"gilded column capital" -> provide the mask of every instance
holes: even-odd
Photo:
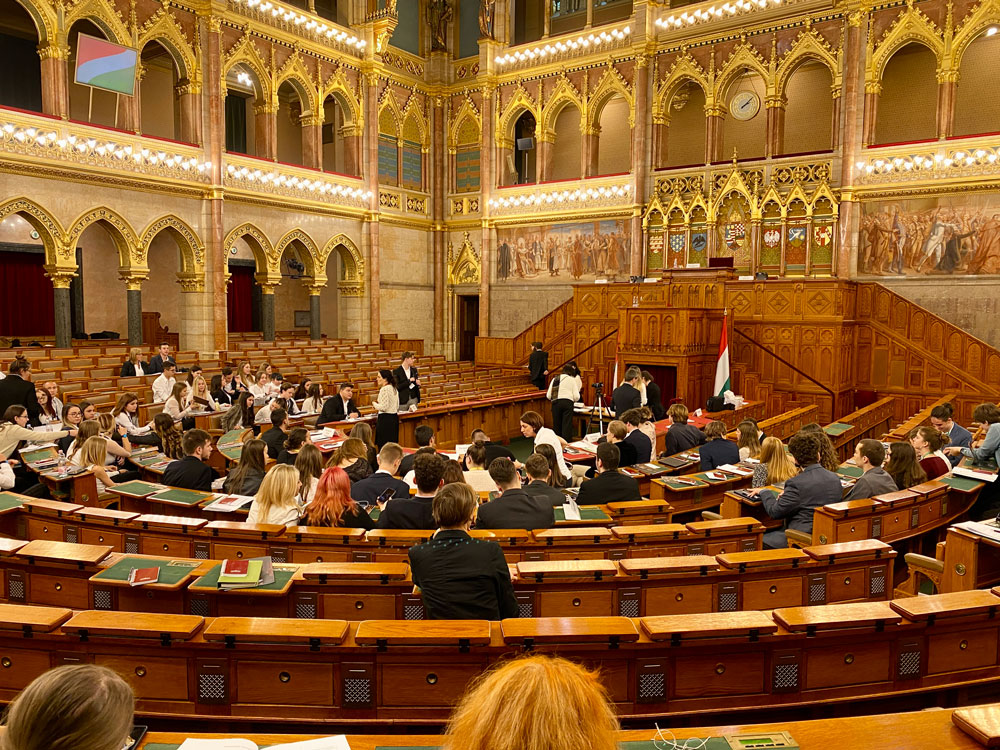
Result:
[[[299,122],[302,127],[312,127],[323,124],[323,118],[313,113],[306,113],[299,118]]]
[[[52,281],[54,289],[69,289],[73,280],[77,275],[76,270],[62,268],[46,265],[44,268],[46,276]]]
[[[125,282],[127,291],[141,291],[142,285],[149,277],[150,273],[148,268],[132,267],[126,268],[119,268],[119,278]]]
[[[60,45],[56,43],[51,43],[43,47],[40,46],[36,49],[41,60],[51,59],[62,60],[68,60],[70,55],[70,50],[68,45]]]
[[[318,280],[314,282],[307,285],[308,296],[319,296],[326,287],[326,282],[325,280],[321,282]]]
[[[868,9],[857,9],[852,11],[848,15],[848,22],[851,27],[859,27],[866,22],[869,13]]]
[[[254,111],[255,115],[267,114],[268,115],[273,115],[277,113],[278,107],[276,104],[269,102],[254,105]]]
[[[275,285],[270,283],[258,282],[262,294],[269,295],[273,295],[275,291]]]
[[[767,109],[778,108],[785,108],[787,105],[787,98],[776,95],[767,97],[765,101],[765,106]]]
[[[182,293],[196,293],[205,291],[205,282],[203,273],[196,273],[191,272],[187,273],[179,273],[177,281],[181,288]],[[227,284],[229,274],[227,272],[225,280]]]

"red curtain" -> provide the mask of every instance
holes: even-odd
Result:
[[[18,337],[54,335],[54,295],[52,283],[44,274],[44,253],[0,251],[0,334]]]
[[[227,298],[228,328],[229,332],[249,332],[253,330],[252,323],[252,290],[254,282],[254,267],[230,266],[231,279],[229,285]]]

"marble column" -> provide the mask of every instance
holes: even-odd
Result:
[[[309,286],[310,318],[310,340],[317,341],[322,338],[321,313],[321,294],[323,286]]]
[[[315,169],[322,169],[322,120],[312,114],[301,115],[300,122],[302,137],[302,166]]]
[[[444,97],[437,96],[432,99],[431,116],[431,147],[430,154],[431,168],[430,173],[433,256],[434,303],[433,331],[435,350],[443,353],[445,344],[446,294],[446,231],[445,220],[446,190],[445,161],[447,149],[445,122]]]
[[[361,168],[362,140],[362,135],[355,126],[345,126],[339,131],[343,142],[344,156],[344,171],[347,175],[354,176],[361,176],[362,172]]]
[[[719,106],[706,107],[706,163],[710,164],[723,160],[722,150],[724,146],[723,135],[724,112]]]
[[[69,115],[68,63],[69,47],[51,43],[47,46],[39,49],[41,77],[42,111],[46,114],[66,119]]]
[[[201,128],[202,110],[201,103],[202,99],[200,87],[184,80],[175,87],[179,111],[179,128],[178,139],[186,143],[201,144]]]
[[[877,82],[866,86],[864,62],[868,31],[867,27],[868,13],[860,10],[849,13],[844,54],[844,75],[841,111],[843,122],[842,154],[840,181],[846,195],[852,195],[855,178],[855,164],[862,152],[863,145],[870,142],[874,135],[878,97],[880,89]],[[842,200],[839,209],[839,219],[836,240],[837,245],[833,260],[833,274],[848,277],[855,275],[860,217],[860,203],[854,200]]]
[[[649,141],[647,127],[650,122],[649,57],[640,54],[635,61],[634,87],[635,97],[635,108],[632,132],[632,145],[631,162],[633,202],[634,206],[630,229],[631,241],[630,264],[630,275],[643,275],[643,252],[645,244],[642,232],[642,207],[647,203],[647,178],[649,162],[647,145]]]
[[[204,96],[199,95],[193,88],[181,99],[192,98],[198,103],[193,107],[197,112],[196,126],[190,134],[196,141],[203,140],[208,154],[212,155],[210,172],[212,188],[207,194],[203,209],[204,221],[206,227],[204,281],[199,290],[196,278],[189,285],[192,298],[199,294],[204,301],[201,312],[200,328],[203,334],[200,340],[205,349],[224,350],[228,344],[228,307],[227,303],[228,263],[225,247],[224,184],[224,159],[220,155],[225,151],[225,91],[221,69],[223,56],[221,22],[218,17],[208,17],[203,36]],[[187,335],[192,332],[188,326]]]
[[[536,183],[541,183],[550,180],[553,143],[547,134],[540,134],[536,141]]]
[[[583,176],[588,177],[594,176],[598,174],[599,154],[599,143],[600,127],[586,127],[583,129],[582,142]]]
[[[72,331],[70,297],[70,285],[73,277],[72,273],[49,273],[54,289],[54,311],[56,347],[65,348],[72,346]]]
[[[840,147],[841,139],[841,125],[840,127],[841,116],[842,100],[839,89],[833,91],[832,112],[832,122],[831,129],[832,137],[830,146],[833,151]]]
[[[381,327],[380,316],[380,240],[378,162],[378,138],[376,128],[369,126],[367,136],[367,147],[365,155],[365,171],[368,188],[371,192],[366,224],[368,280],[369,310],[368,316],[369,322],[368,343],[379,343]],[[365,121],[373,124],[378,122],[378,103],[377,98],[378,74],[371,69],[365,73],[365,89],[364,93]]]
[[[862,147],[866,147],[875,143],[878,105],[881,88],[881,84],[875,83],[866,87],[864,97],[864,103],[862,143]],[[850,129],[850,120],[847,118],[845,127]]]
[[[129,346],[140,346],[142,343],[142,303],[141,282],[136,282],[126,281],[128,333]]]
[[[485,82],[483,88],[482,145],[480,162],[481,184],[481,213],[480,263],[481,267],[480,280],[479,335],[488,336],[490,332],[490,275],[493,261],[492,240],[489,216],[491,212],[489,202],[494,188],[498,183],[498,178],[505,166],[505,149],[496,147],[495,138],[495,120],[494,105],[496,94],[496,86],[491,82]],[[482,41],[481,46],[481,66],[485,64],[484,73],[491,69],[490,57],[494,52],[495,43]]]
[[[781,154],[783,150],[783,144],[785,109],[786,102],[780,97],[767,98],[766,105],[766,125],[765,156],[770,157]]]
[[[276,126],[277,106],[267,103],[254,106],[255,120],[255,156],[265,159],[276,160],[277,147]]]
[[[266,341],[275,341],[275,316],[274,285],[267,283],[261,283],[261,320],[263,339]]]
[[[669,143],[669,120],[660,116],[653,118],[653,125],[652,164],[654,168],[662,167],[667,164]]]
[[[141,115],[141,83],[145,73],[145,69],[140,63],[136,69],[134,96],[128,96],[121,94],[116,94],[117,99],[116,106],[116,120],[113,127],[139,134],[142,130]]]
[[[948,138],[953,134],[953,130],[958,71],[946,71],[939,75],[936,116],[937,124],[937,137],[941,139]]]

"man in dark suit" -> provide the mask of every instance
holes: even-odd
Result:
[[[502,550],[495,542],[471,538],[468,532],[475,516],[478,499],[469,486],[461,483],[453,483],[442,488],[432,502],[432,513],[439,530],[430,541],[409,548],[409,558],[413,584],[420,589],[427,619],[466,619],[494,621],[518,616],[518,606],[512,585],[508,566]]]
[[[630,409],[623,415],[622,420],[625,424],[627,433],[622,443],[632,446],[635,451],[635,461],[631,464],[619,464],[622,465],[633,465],[637,463],[648,463],[651,459],[653,447],[650,438],[638,428],[642,420],[642,412],[638,409]]]
[[[395,477],[401,460],[404,454],[400,446],[396,443],[390,442],[383,446],[378,455],[378,470],[368,477],[353,484],[351,488],[351,497],[358,502],[367,505],[375,504],[378,497],[387,489],[392,489],[396,498],[409,496],[409,489],[408,485]]]
[[[596,477],[583,482],[580,486],[577,501],[579,505],[591,505],[624,501],[637,501],[641,499],[638,484],[636,480],[623,474],[618,470],[620,455],[619,447],[611,442],[598,445],[595,463]]]
[[[403,411],[415,409],[420,400],[420,382],[416,367],[414,366],[415,356],[413,352],[408,351],[403,353],[400,366],[395,369],[393,373],[399,398],[399,411]]]
[[[522,485],[522,490],[530,497],[543,504],[548,504],[554,507],[560,507],[566,503],[567,498],[559,489],[548,484],[548,479],[551,473],[547,459],[539,454],[533,454],[525,460],[524,469],[529,480],[527,484]]]
[[[414,437],[417,449],[428,447],[435,448],[436,443],[433,429],[428,425],[422,424],[417,426],[414,431]],[[407,473],[414,468],[415,460],[417,453],[405,455],[398,468],[398,476],[405,477]]]
[[[620,419],[623,414],[630,409],[641,407],[641,394],[637,387],[640,380],[640,369],[632,365],[626,370],[624,383],[613,390],[612,397],[612,406],[615,412],[615,418]]]
[[[704,433],[692,425],[688,424],[689,412],[684,404],[677,403],[670,406],[667,413],[671,420],[671,425],[668,429],[665,438],[665,449],[661,456],[672,456],[678,453],[692,449],[705,443],[706,439]]]
[[[654,421],[662,420],[665,416],[665,410],[662,401],[661,390],[659,386],[654,380],[650,372],[643,370],[641,373],[642,380],[645,385],[646,395],[646,405],[652,413]]]
[[[489,473],[502,493],[499,497],[485,504],[480,508],[476,524],[478,529],[550,529],[555,523],[553,506],[527,494],[521,487],[521,482],[513,463],[507,458],[498,458],[489,465]]]
[[[30,381],[30,363],[23,356],[17,356],[10,365],[8,376],[0,381],[0,417],[10,405],[19,405],[26,408],[29,419],[29,425],[34,426],[40,425],[41,408],[37,401],[35,385]]]
[[[170,353],[170,347],[168,343],[161,343],[158,348],[158,353],[149,359],[147,374],[157,374],[163,372],[164,366],[167,362],[177,365]]]
[[[438,454],[419,454],[414,463],[415,482],[417,487],[417,493],[412,498],[407,495],[395,497],[386,504],[381,513],[377,525],[378,529],[433,529],[438,528],[432,512],[433,498],[441,487],[445,463]]]
[[[546,377],[548,374],[548,353],[543,351],[541,342],[533,342],[528,364],[529,374],[532,383],[538,390],[544,390],[546,386]]]
[[[935,429],[949,436],[948,446],[971,448],[972,433],[953,421],[953,408],[950,402],[934,407],[930,416],[930,423]],[[948,453],[948,458],[952,466],[957,466],[962,458],[962,453]]]
[[[484,466],[488,467],[496,458],[505,457],[513,461],[515,458],[514,454],[506,447],[500,443],[492,442],[483,429],[475,429],[471,435],[471,443],[483,442],[486,452],[485,462]]]
[[[288,415],[284,409],[276,408],[271,411],[270,417],[272,426],[269,430],[262,432],[260,438],[267,446],[268,457],[276,460],[284,446],[285,441],[289,430]]]
[[[185,458],[167,464],[162,477],[162,483],[171,487],[210,492],[212,483],[217,476],[215,471],[203,462],[209,458],[213,450],[211,436],[205,430],[193,429],[184,433],[181,443]]]
[[[326,423],[343,420],[349,418],[355,418],[359,416],[359,412],[353,400],[353,384],[349,382],[344,382],[339,385],[337,393],[325,401],[317,424],[322,425]]]
[[[786,481],[780,496],[772,490],[760,488],[749,491],[754,495],[760,495],[765,510],[773,519],[788,519],[785,527],[812,534],[815,508],[840,501],[842,497],[842,486],[837,474],[820,466],[821,449],[820,438],[817,434],[799,432],[790,439],[788,447],[790,454],[800,468],[800,473]],[[765,549],[787,548],[787,539],[783,530],[767,531],[763,536],[763,545]]]
[[[853,459],[856,466],[862,470],[863,474],[856,481],[844,500],[865,499],[886,493],[895,492],[899,489],[892,477],[881,467],[886,457],[885,448],[881,442],[873,439],[863,439],[857,444]]]

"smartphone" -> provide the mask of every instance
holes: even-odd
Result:
[[[376,499],[376,504],[380,507],[383,505],[395,496],[395,490],[392,488],[386,488]]]
[[[134,725],[123,747],[123,750],[129,750],[138,747],[148,730],[148,726],[144,725]]]

